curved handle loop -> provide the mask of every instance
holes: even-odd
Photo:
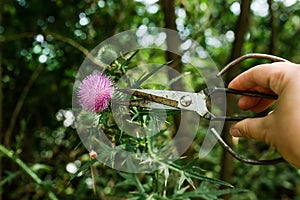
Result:
[[[275,62],[290,62],[290,61],[280,57],[272,55],[259,53],[250,53],[239,57],[232,61],[223,68],[217,75],[217,77],[219,77],[221,76],[233,67],[244,60],[248,59],[249,58],[259,58],[271,60]]]
[[[210,130],[213,134],[214,136],[224,149],[231,155],[236,159],[240,161],[241,162],[254,165],[271,165],[283,162],[285,162],[285,160],[281,157],[273,159],[267,160],[254,160],[246,158],[244,158],[239,155],[224,141],[215,129],[216,128],[211,128]]]

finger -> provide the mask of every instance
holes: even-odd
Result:
[[[282,69],[283,71],[281,64],[283,63],[274,63],[270,64],[262,64],[250,69],[243,73],[238,76],[230,82],[229,87],[234,89],[241,90],[249,90],[261,92],[265,93],[268,92],[268,93],[273,91],[277,94],[278,94],[277,87],[273,86],[274,80],[273,81],[274,77],[276,79],[282,75]]]
[[[245,96],[243,96],[239,99],[238,104],[239,108],[243,110],[251,110],[256,113],[261,112],[267,109],[274,101],[274,100],[262,98],[251,97]]]
[[[256,105],[260,102],[261,98],[251,97],[245,96],[241,96],[238,102],[238,105],[240,109],[244,110],[248,110],[256,106],[258,106]]]
[[[232,136],[238,137],[242,137],[249,138],[262,141],[268,144],[269,144],[272,142],[268,140],[267,133],[267,117],[263,117],[265,118],[248,118],[239,122],[235,124],[230,128],[230,132]]]

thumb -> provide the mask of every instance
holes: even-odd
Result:
[[[269,142],[267,139],[266,123],[268,119],[267,120],[268,116],[261,118],[248,118],[241,121],[231,126],[230,131],[231,135],[235,137],[242,137],[249,138],[266,142],[266,143],[270,143]]]

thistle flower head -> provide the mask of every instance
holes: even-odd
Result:
[[[102,74],[100,73],[95,73],[88,75],[81,83],[77,94],[78,96],[78,100],[80,104],[85,110],[99,113],[100,112],[108,107],[108,103],[111,98],[112,98],[112,94],[114,90],[111,80]]]

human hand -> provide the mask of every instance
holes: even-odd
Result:
[[[273,111],[266,116],[261,118],[248,118],[232,125],[230,132],[233,136],[249,138],[259,140],[275,147],[285,160],[299,168],[300,168],[300,65],[287,62],[277,62],[270,64],[265,64],[256,66],[241,74],[231,81],[228,87],[233,89],[242,90],[255,91],[265,93],[274,93],[278,95],[278,99],[276,103]],[[273,101],[268,99],[256,98],[243,96],[239,99],[238,106],[244,110],[251,110],[255,112],[261,112],[271,105]]]

